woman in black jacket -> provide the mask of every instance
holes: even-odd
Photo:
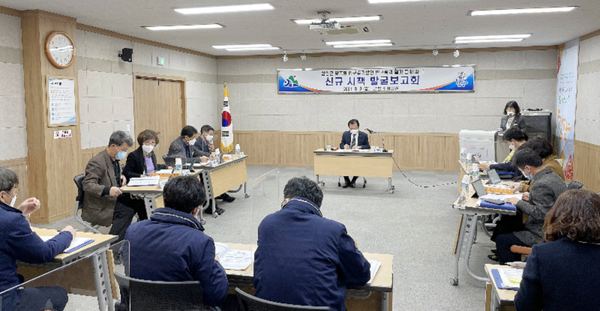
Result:
[[[527,125],[525,121],[524,117],[521,113],[520,107],[516,101],[509,101],[505,106],[503,114],[504,114],[501,120],[501,125],[498,131],[506,131],[511,128],[515,127],[523,131],[527,130]]]
[[[166,165],[157,163],[156,157],[153,151],[154,147],[160,142],[156,132],[149,130],[145,130],[138,135],[137,140],[139,147],[128,155],[126,164],[123,170],[123,175],[129,180],[133,178],[150,176],[150,174],[160,170],[168,168]],[[136,198],[132,198],[130,194],[123,194],[118,197],[113,216],[113,224],[110,233],[120,236],[118,242],[123,239],[128,228],[134,216],[138,214],[140,220],[149,219],[146,212],[144,200]]]

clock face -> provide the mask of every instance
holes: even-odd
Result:
[[[69,66],[72,62],[74,58],[75,52],[74,54],[75,49],[73,43],[68,35],[59,32],[53,34],[48,38],[47,47],[47,53],[54,65],[60,68],[65,68]]]

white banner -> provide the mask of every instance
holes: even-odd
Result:
[[[278,93],[284,94],[331,93],[394,93],[445,92],[474,92],[475,69],[473,65],[433,67],[384,67],[362,68],[334,69],[303,70],[299,69],[278,69]]]
[[[564,50],[560,53],[559,58],[557,82],[557,110],[556,129],[555,134],[556,138],[555,145],[557,155],[563,160],[563,168],[566,178],[573,180],[573,164],[574,142],[577,90],[578,72],[579,40],[578,38],[566,43]]]

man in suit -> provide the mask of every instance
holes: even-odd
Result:
[[[122,194],[120,187],[126,184],[126,178],[122,174],[119,161],[124,159],[129,149],[134,143],[130,135],[123,131],[116,131],[110,137],[107,148],[92,158],[88,163],[85,169],[85,177],[82,183],[85,194],[82,215],[83,220],[90,222],[92,225],[111,226],[117,197]]]
[[[258,247],[255,253],[254,278],[255,296],[260,298],[282,303],[310,306],[327,306],[336,311],[345,311],[346,288],[365,285],[370,278],[370,265],[361,252],[357,249],[355,241],[348,234],[344,225],[335,221],[324,218],[321,212],[323,193],[317,183],[305,177],[290,179],[284,189],[284,199],[281,210],[265,217],[258,228]]]
[[[542,231],[546,215],[561,194],[567,190],[567,186],[563,180],[549,168],[544,168],[542,158],[533,150],[526,148],[518,151],[513,158],[513,165],[517,167],[526,178],[534,180],[529,193],[524,193],[522,200],[515,198],[509,198],[504,201],[516,205],[516,209],[521,214],[525,213],[529,216],[525,222],[523,230],[501,234],[496,238],[497,256],[500,264],[505,264],[508,262],[520,260],[520,255],[512,253],[509,248],[513,245],[528,246],[530,247],[536,244],[540,244],[544,242],[544,236]]]
[[[351,119],[348,123],[349,131],[344,132],[342,138],[339,148],[356,150],[361,149],[370,149],[370,147],[367,134],[359,131],[360,125],[358,119]],[[347,188],[350,187],[355,188],[355,183],[358,177],[359,176],[354,176],[351,181],[348,176],[344,176],[345,183],[343,188]]]
[[[195,163],[206,162],[208,161],[208,157],[211,157],[211,153],[202,151],[195,146],[197,139],[199,136],[198,130],[194,126],[187,125],[182,129],[180,137],[179,137],[172,142],[169,148],[167,157],[181,158],[183,163],[187,163],[187,159],[193,159]]]
[[[205,125],[201,127],[201,133],[199,139],[197,139],[194,145],[200,150],[207,153],[212,157],[214,157],[214,146],[213,142],[214,128],[209,125]],[[235,198],[225,193],[215,198],[217,199],[221,199],[226,202],[231,202],[235,201]]]

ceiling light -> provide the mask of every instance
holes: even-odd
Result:
[[[523,39],[528,38],[532,35],[530,34],[517,34],[513,35],[495,35],[473,36],[461,36],[455,37],[455,40],[459,41],[474,40],[482,40],[503,39]]]
[[[524,40],[525,39],[482,39],[480,40],[455,40],[454,43],[456,44],[460,44],[479,43],[486,43],[505,42],[520,42]]]
[[[300,57],[301,60],[304,61],[307,59],[306,54],[303,52]]]
[[[288,59],[287,52],[288,51],[284,51],[284,54],[282,58],[283,60],[283,62],[287,62],[289,58]]]
[[[223,26],[218,24],[206,24],[204,25],[182,25],[160,26],[144,26],[142,27],[153,31],[172,30],[182,30],[203,29],[208,29],[223,28]]]
[[[228,49],[247,48],[265,48],[272,47],[272,45],[268,44],[239,44],[237,45],[216,45],[212,46],[213,48],[218,49]]]
[[[432,52],[433,55],[436,56],[440,53],[439,52],[436,47]]]
[[[579,8],[579,6],[571,6],[569,7],[558,7],[536,8],[512,9],[485,10],[473,10],[468,12],[468,16],[475,16],[498,15],[521,14],[548,13],[569,12]]]
[[[377,21],[382,19],[382,18],[381,14],[377,16],[371,16],[351,17],[329,18],[328,21],[333,22],[345,23],[354,22],[355,22]],[[318,23],[322,21],[319,19],[295,19],[294,22],[299,25],[306,25],[314,23]]]
[[[421,0],[368,0],[369,3],[388,3],[405,2],[410,2],[423,1]]]
[[[377,40],[363,40],[343,41],[332,41],[324,42],[328,45],[343,45],[362,44],[374,44],[387,43],[391,43],[391,40],[387,39],[379,39]]]
[[[202,7],[190,8],[174,9],[176,12],[187,15],[192,14],[201,14],[222,13],[243,12],[252,11],[271,10],[275,8],[272,5],[267,3],[262,4],[236,5],[224,6]]]
[[[234,52],[237,51],[254,51],[273,50],[278,50],[281,48],[277,47],[249,47],[245,48],[228,48],[225,50]]]
[[[455,58],[459,57],[460,53],[458,48],[458,46],[454,52],[453,51],[453,55]]]
[[[337,48],[347,48],[366,47],[375,47],[390,46],[394,45],[391,43],[380,43],[376,44],[353,44],[339,45],[335,45],[332,47]]]

